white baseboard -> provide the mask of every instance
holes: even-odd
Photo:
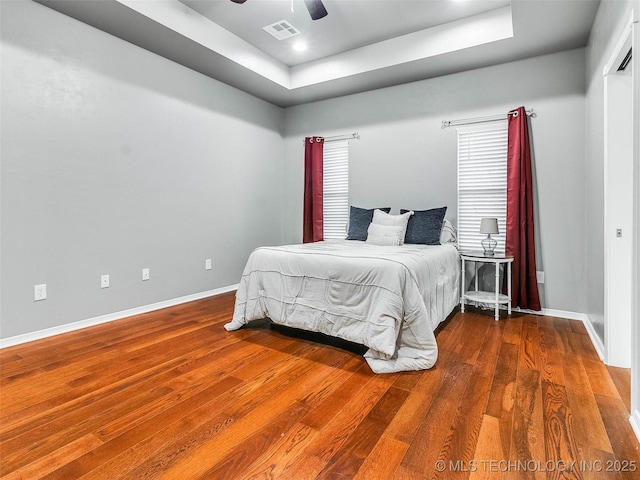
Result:
[[[557,317],[574,320],[579,320],[584,322],[587,318],[586,314],[570,311],[543,308],[540,313],[541,315]]]
[[[583,323],[585,327],[593,345],[599,357],[603,363],[607,364],[606,355],[606,351],[603,342],[597,334],[592,324],[587,315],[584,315]]]
[[[561,310],[547,309],[543,309],[541,313],[542,315],[558,317],[581,321],[583,323],[593,345],[599,357],[603,363],[606,363],[606,358],[604,344],[597,334],[591,322],[586,314],[575,312]]]
[[[586,314],[576,312],[544,308],[540,311],[536,311],[516,308],[512,310],[524,313],[557,317],[581,321],[585,327],[592,343],[600,359],[606,364],[606,358],[604,344],[597,334],[591,322]]]
[[[216,289],[176,298],[152,304],[121,311],[46,329],[6,338],[0,340],[0,349],[24,343],[105,323],[116,320],[173,306],[232,291],[238,289],[238,283]],[[586,314],[575,312],[551,309],[542,309],[542,311],[535,311],[515,308],[514,311],[518,311],[523,313],[558,317],[582,321],[597,352],[602,361],[605,362],[604,345],[595,332]]]
[[[215,289],[142,306],[133,308],[67,324],[2,339],[0,339],[0,349],[28,342],[101,324],[173,306],[237,290],[239,284],[235,284]]]

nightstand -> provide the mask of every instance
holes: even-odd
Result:
[[[493,304],[495,305],[495,320],[499,320],[499,306],[502,304],[508,304],[508,314],[511,315],[511,265],[514,259],[512,256],[501,255],[487,256],[480,252],[472,252],[465,251],[460,252],[461,258],[461,278],[462,284],[461,293],[461,312],[464,313],[465,305],[465,301],[472,301]],[[494,292],[478,290],[478,265],[482,263],[489,264],[493,263],[495,266],[495,288]],[[465,264],[468,260],[475,263],[475,290],[471,290],[465,291],[466,286],[465,277],[466,271]],[[501,294],[499,286],[499,273],[501,264],[504,264],[507,271],[507,295]]]

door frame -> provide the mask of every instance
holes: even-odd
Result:
[[[605,288],[605,361],[609,364],[616,364],[617,349],[624,334],[631,338],[628,365],[621,365],[631,368],[631,404],[630,421],[636,435],[640,441],[640,354],[638,350],[640,346],[640,220],[640,175],[640,32],[637,9],[632,9],[630,19],[622,32],[610,57],[603,70],[604,82],[604,144],[605,196],[604,210]],[[612,129],[615,125],[615,121],[611,121],[609,107],[611,82],[622,60],[631,47],[633,53],[631,65],[631,166],[632,203],[630,211],[630,222],[625,226],[632,237],[624,252],[628,257],[630,265],[628,308],[630,327],[624,332],[616,331],[615,327],[619,325],[612,316],[613,299],[615,298],[616,276],[618,272],[612,270],[610,262],[614,248],[621,244],[615,242],[615,226],[611,222],[616,206],[608,201],[609,194],[608,175],[612,166]]]

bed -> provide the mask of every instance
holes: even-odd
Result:
[[[333,336],[368,347],[365,358],[372,370],[377,373],[429,369],[435,364],[438,351],[434,331],[459,303],[459,254],[454,244],[428,245],[406,244],[399,246],[382,246],[354,240],[336,240],[296,245],[257,248],[250,255],[237,290],[235,308],[232,321],[224,326],[227,331],[237,330],[252,320],[268,318],[274,323]]]

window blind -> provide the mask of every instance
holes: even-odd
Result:
[[[346,229],[349,214],[348,195],[348,172],[349,142],[345,141],[339,141],[325,142],[323,154],[323,206],[324,228],[324,239],[344,239],[346,235]]]
[[[479,233],[481,218],[486,217],[498,218],[499,235],[491,235],[498,243],[496,253],[504,253],[505,249],[507,187],[507,161],[508,129],[506,120],[489,124],[458,127],[458,242],[461,250],[482,250],[480,241],[487,236]]]

